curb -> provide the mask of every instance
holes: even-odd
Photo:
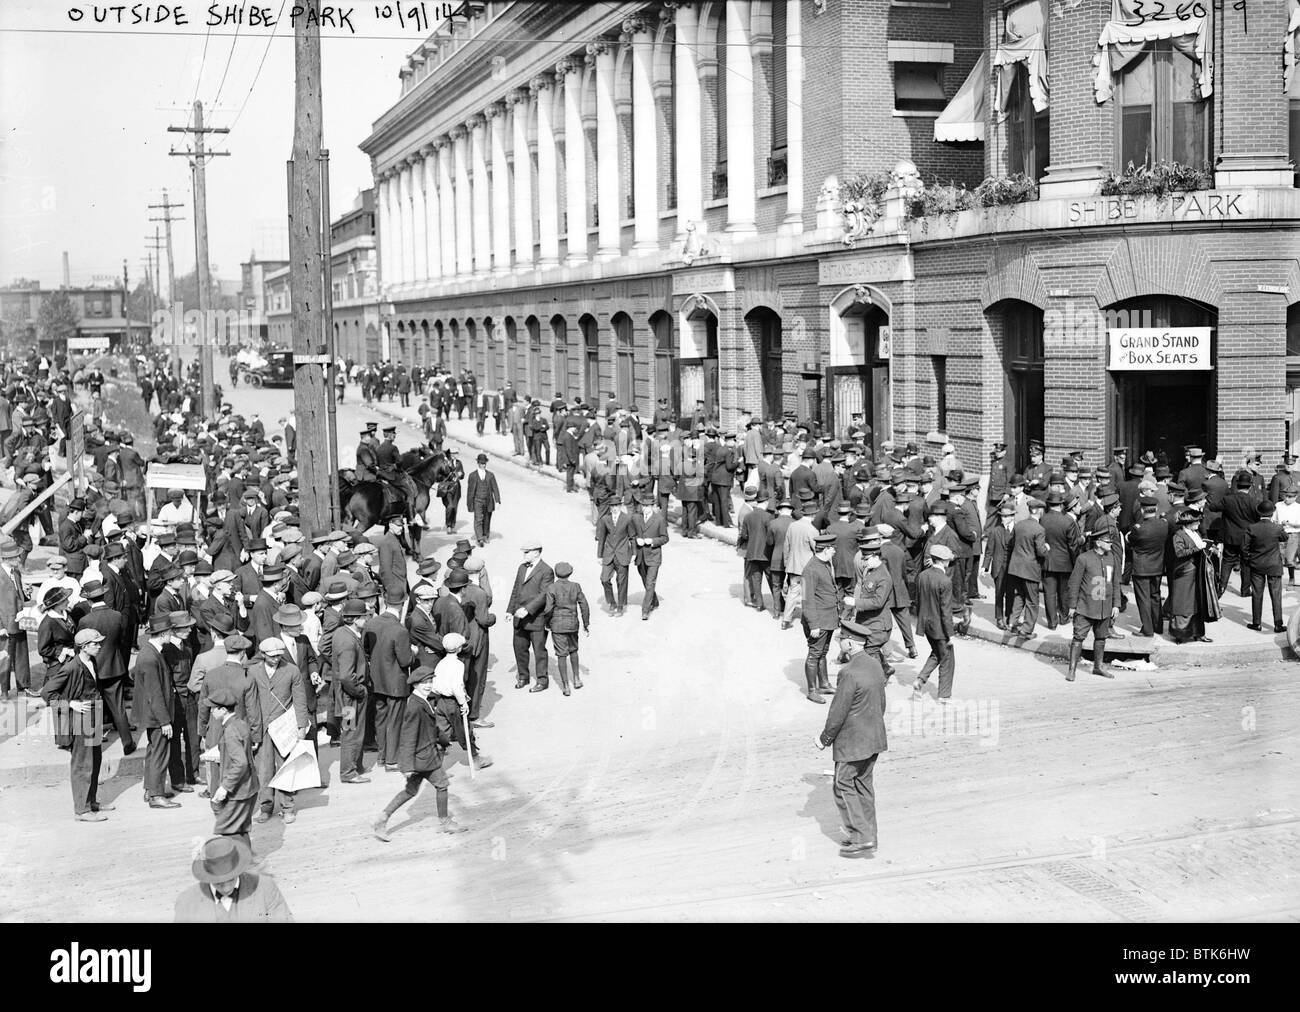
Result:
[[[1261,664],[1294,659],[1286,634],[1274,634],[1270,640],[1248,646],[1175,644],[1157,639],[1145,641],[1131,634],[1125,638],[1108,640],[1108,654],[1145,657],[1158,667],[1203,667],[1231,663],[1238,665]],[[1049,660],[1068,660],[1071,639],[1058,635],[1037,635],[1026,639],[998,629],[992,620],[992,604],[983,604],[989,611],[989,617],[976,613],[972,616],[969,637],[1031,654]],[[503,452],[484,441],[454,435],[448,430],[447,439],[524,470],[563,482],[565,476],[551,465],[533,465],[523,457]],[[738,537],[736,529],[719,528],[708,522],[701,522],[700,534],[734,548]],[[371,409],[392,419],[416,427],[409,419],[384,405],[372,405]],[[669,509],[669,521],[680,520],[680,509]],[[585,489],[586,483],[581,474],[575,476],[575,485]],[[1085,649],[1092,649],[1090,637]]]

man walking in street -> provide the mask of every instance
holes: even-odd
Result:
[[[846,662],[840,667],[835,691],[825,725],[818,739],[818,748],[832,747],[835,766],[833,792],[847,837],[839,852],[846,858],[868,857],[876,850],[878,842],[873,773],[879,754],[888,749],[884,717],[886,706],[885,676],[878,659],[863,650],[867,631],[854,623],[846,621],[840,625],[840,639]]]
[[[1098,528],[1090,532],[1093,550],[1082,553],[1076,561],[1069,580],[1064,608],[1074,613],[1072,638],[1067,681],[1074,681],[1077,668],[1082,656],[1084,641],[1091,630],[1093,637],[1093,673],[1106,678],[1114,677],[1104,663],[1105,644],[1113,621],[1118,612],[1120,569],[1112,556],[1113,536],[1108,528]]]
[[[937,667],[939,671],[938,700],[942,703],[950,702],[955,674],[955,657],[952,639],[954,631],[952,613],[952,584],[946,570],[953,560],[953,552],[947,545],[933,544],[929,550],[931,564],[920,573],[917,582],[917,599],[918,603],[917,632],[927,637],[931,651],[913,685],[913,700],[918,700],[926,693],[926,684],[930,675]]]
[[[822,696],[834,692],[829,682],[827,659],[832,634],[839,623],[839,602],[832,563],[835,552],[836,537],[831,534],[819,534],[814,540],[812,557],[803,568],[800,581],[803,589],[803,600],[801,622],[807,645],[807,653],[805,661],[806,697],[810,702],[824,705],[826,701]]]
[[[1273,502],[1265,499],[1256,507],[1259,519],[1247,529],[1242,549],[1242,564],[1249,569],[1252,604],[1251,621],[1247,627],[1253,631],[1262,631],[1261,623],[1264,591],[1267,584],[1272,609],[1274,633],[1286,632],[1286,627],[1283,621],[1281,580],[1283,567],[1282,551],[1288,539],[1286,530],[1274,520],[1275,507]]]
[[[540,540],[528,539],[523,543],[524,560],[519,567],[507,607],[513,618],[513,646],[517,670],[516,689],[527,687],[530,681],[529,653],[531,648],[536,683],[530,688],[530,692],[540,692],[548,688],[548,660],[546,650],[546,593],[554,579],[554,573],[550,566],[541,560],[542,546]]]
[[[485,546],[490,539],[492,515],[497,505],[502,503],[496,476],[487,469],[488,459],[486,453],[479,453],[476,458],[477,468],[468,476],[467,491],[468,504],[473,514],[474,536],[479,547]]]
[[[634,548],[635,562],[644,590],[642,604],[642,620],[647,621],[652,610],[660,607],[656,589],[658,573],[662,562],[662,548],[669,540],[666,517],[655,507],[653,496],[645,491],[636,495],[638,510],[632,514],[629,524],[629,532]]]

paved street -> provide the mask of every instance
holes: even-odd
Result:
[[[733,549],[711,540],[669,542],[659,585],[663,607],[643,624],[635,571],[627,618],[604,614],[585,495],[567,495],[554,479],[495,462],[503,499],[485,557],[502,614],[524,536],[541,535],[547,562],[570,561],[594,608],[592,636],[580,642],[585,688],[571,696],[515,692],[508,620],[494,627],[484,748],[497,762],[475,779],[453,749],[451,812],[472,831],[453,840],[436,834],[432,795],[424,795],[395,819],[392,844],[374,841],[367,824],[401,784],[380,771],[369,785],[329,787],[300,798],[300,821],[255,827],[253,837],[298,919],[950,919],[1270,919],[1300,915],[1300,879],[1292,859],[1300,840],[1300,771],[1293,717],[1300,707],[1294,664],[1131,673],[1065,683],[1062,665],[988,643],[960,641],[954,706],[945,728],[934,703],[911,704],[905,687],[889,686],[889,749],[876,770],[881,850],[871,861],[845,861],[837,855],[839,821],[830,790],[830,754],[813,747],[826,712],[802,698],[802,636],[739,606],[741,564]],[[190,847],[212,829],[208,802],[185,794],[179,811],[150,811],[140,802],[138,769],[105,784],[118,809],[104,825],[72,822],[64,754],[35,741],[0,743],[0,915],[7,919],[164,919],[189,878]],[[291,403],[291,391],[239,389],[233,396],[238,411],[258,410],[271,434]],[[352,387],[337,419],[345,464],[368,412]],[[63,774],[23,780],[12,759],[21,745],[28,762],[65,767]],[[445,560],[454,537],[438,533],[425,544]],[[920,662],[903,660],[898,669],[905,685]],[[337,773],[337,750],[322,752]]]

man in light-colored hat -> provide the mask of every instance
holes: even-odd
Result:
[[[181,893],[175,904],[174,921],[178,923],[292,923],[293,917],[274,880],[262,877],[248,870],[253,862],[251,848],[239,837],[215,836],[205,841],[196,854],[191,871],[198,882]]]
[[[253,666],[251,673],[257,682],[262,724],[265,729],[264,745],[257,750],[257,774],[259,782],[259,812],[254,817],[255,822],[264,823],[270,819],[277,803],[287,825],[296,820],[293,794],[269,787],[270,782],[287,757],[288,751],[281,752],[272,737],[271,728],[274,721],[292,708],[297,738],[305,738],[310,731],[311,719],[308,710],[304,676],[295,665],[287,660],[285,644],[280,637],[267,637],[258,644],[262,660]]]
[[[543,692],[549,686],[546,644],[547,633],[544,610],[547,592],[554,580],[554,573],[549,565],[541,559],[542,547],[540,540],[529,538],[522,545],[524,560],[519,567],[506,610],[513,618],[513,645],[517,669],[516,689],[528,687],[530,679],[529,654],[532,650],[536,681],[529,692]]]
[[[947,545],[935,544],[929,548],[930,565],[921,572],[917,579],[917,632],[926,636],[932,650],[913,685],[913,700],[919,700],[925,692],[925,686],[930,675],[938,666],[939,672],[938,699],[944,703],[950,701],[955,670],[955,656],[952,641],[954,631],[952,608],[953,601],[952,584],[946,570],[953,560],[953,552]]]

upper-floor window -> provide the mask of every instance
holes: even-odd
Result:
[[[1167,41],[1153,43],[1124,69],[1119,82],[1119,140],[1120,168],[1165,160],[1198,167],[1209,161],[1212,99],[1198,97],[1197,72],[1195,62]]]
[[[1029,72],[1024,63],[1016,65],[1007,108],[1006,126],[1008,169],[1010,173],[1022,173],[1036,181],[1044,176],[1049,160],[1049,110],[1037,111],[1034,107],[1029,88]]]
[[[894,110],[903,114],[915,113],[940,114],[947,105],[947,99],[944,92],[942,78],[944,64],[936,62],[895,62],[893,66],[894,76]]]
[[[771,89],[771,154],[768,184],[773,186],[785,183],[787,174],[787,97],[786,86],[787,64],[787,30],[786,3],[773,3],[771,22],[772,32]]]

